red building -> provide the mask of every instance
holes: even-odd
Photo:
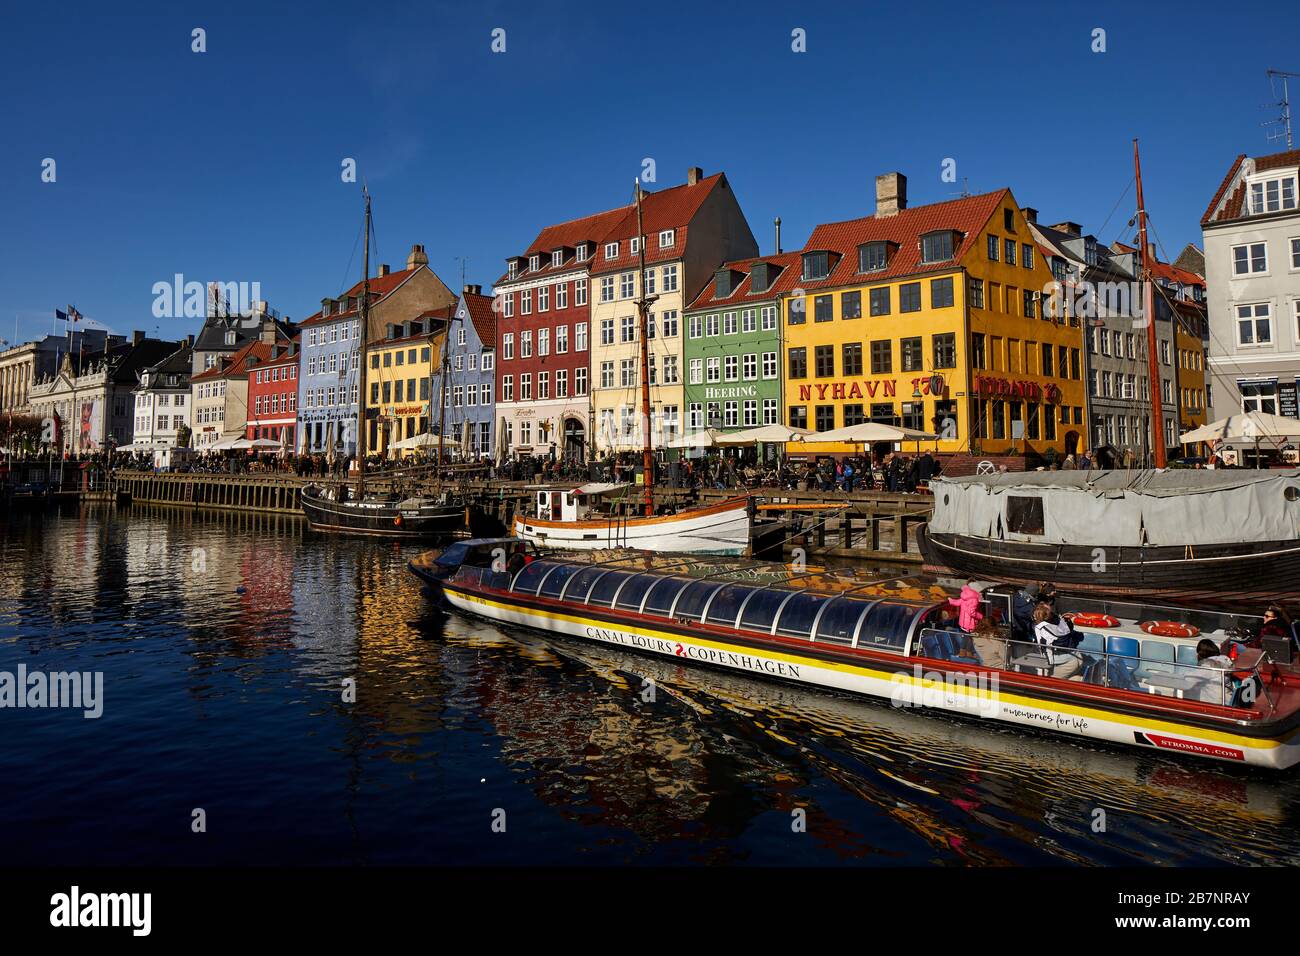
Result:
[[[276,344],[269,346],[269,355],[263,362],[250,357],[248,361],[248,416],[245,436],[250,439],[267,439],[281,443],[289,451],[296,451],[296,429],[299,355],[299,337],[287,345]]]
[[[523,254],[507,258],[507,272],[496,282],[496,437],[502,453],[564,457],[585,460],[591,433],[590,398],[591,291],[588,272],[596,256],[598,242],[627,214],[628,206],[544,228]]]

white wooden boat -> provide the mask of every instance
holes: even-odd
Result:
[[[748,497],[732,498],[717,504],[685,509],[668,515],[641,516],[599,512],[596,505],[603,497],[629,487],[623,484],[592,483],[569,489],[548,488],[536,491],[536,517],[516,517],[513,530],[516,536],[539,546],[578,550],[596,550],[614,548],[632,548],[664,553],[687,553],[741,555],[750,544],[750,511]]]

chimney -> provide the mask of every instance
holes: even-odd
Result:
[[[378,277],[384,277],[389,275],[391,271],[390,265],[385,263],[386,264],[380,264],[378,268]]]
[[[1155,243],[1148,241],[1147,246],[1147,250],[1148,262],[1155,263],[1159,262]]]
[[[185,342],[185,347],[191,349],[192,349],[194,343],[195,337],[193,333],[186,335]]]
[[[1051,226],[1052,229],[1057,231],[1062,232],[1074,237],[1081,237],[1082,235],[1080,224],[1068,221],[1064,221]]]
[[[480,295],[482,294],[481,290],[482,288],[481,284],[466,284],[463,289],[464,294]]]
[[[145,339],[145,332],[140,330],[133,330],[132,335],[132,345],[134,346],[142,344]]]
[[[877,176],[876,181],[876,218],[883,218],[895,215],[906,208],[906,177],[898,171]]]
[[[688,169],[687,180],[687,185],[696,185],[703,177],[703,173],[702,168],[693,166]]]
[[[259,336],[259,340],[264,344],[270,345],[274,346],[277,340],[277,330],[275,320],[267,319],[262,322]]]
[[[1037,218],[1038,212],[1035,208],[1029,207],[1022,207],[1021,210],[1023,216],[1028,223],[1037,224]]]
[[[428,259],[422,244],[413,244],[412,248],[407,260],[407,269],[413,269],[420,265],[428,266]]]
[[[775,254],[779,255],[782,254],[781,237],[781,219],[779,216],[774,219],[775,231]]]

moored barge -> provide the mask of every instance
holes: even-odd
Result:
[[[850,693],[1097,741],[1279,770],[1300,762],[1300,673],[1286,655],[1242,647],[1229,672],[1197,664],[1195,648],[1200,637],[1226,643],[1240,622],[1222,615],[1197,614],[1175,637],[1149,633],[1140,626],[1147,616],[1173,617],[1176,609],[1099,602],[1063,603],[1060,609],[1093,615],[1082,619],[1078,674],[1070,679],[1051,676],[1056,668],[1036,645],[1015,642],[1004,627],[974,645],[956,631],[946,589],[934,579],[869,580],[852,574],[777,565],[626,552],[613,557],[537,553],[516,538],[466,540],[412,560],[410,570],[438,590],[452,608],[501,623],[520,625],[696,663]],[[986,607],[991,620],[1004,619],[1011,593],[988,590]]]

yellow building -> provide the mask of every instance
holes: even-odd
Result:
[[[643,195],[642,228],[645,244],[645,294],[649,300],[652,445],[661,447],[683,431],[682,412],[685,394],[683,309],[690,304],[724,261],[755,256],[758,248],[724,173],[705,177],[699,168],[691,168],[686,184]],[[595,450],[600,453],[641,448],[640,342],[636,299],[641,293],[636,209],[632,206],[598,243],[591,270],[591,399],[594,416]]]
[[[367,449],[369,454],[387,457],[413,453],[389,450],[395,442],[429,432],[437,424],[441,353],[449,310],[438,310],[407,322],[386,326],[384,338],[368,344],[367,394]]]
[[[786,424],[825,431],[869,420],[940,434],[940,441],[923,446],[940,452],[988,455],[1082,451],[1086,441],[1080,331],[1045,316],[1043,291],[1053,278],[1009,189],[908,209],[905,177],[895,172],[878,178],[876,215],[817,227],[803,249],[801,268],[789,270],[777,291],[785,296],[784,379]],[[787,445],[789,455],[851,453],[857,446],[810,442]]]

